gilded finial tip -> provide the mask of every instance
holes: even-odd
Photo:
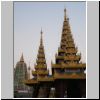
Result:
[[[42,27],[41,28],[41,34],[43,34]]]

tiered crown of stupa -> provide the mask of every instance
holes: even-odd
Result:
[[[47,66],[46,62],[44,49],[43,42],[43,36],[42,38],[43,33],[41,29],[41,33],[40,44],[38,51],[37,58],[35,66],[34,64],[35,71],[32,71],[33,76],[37,78],[37,79],[41,79],[39,78],[44,77],[48,75],[49,73],[48,69],[47,71]]]
[[[61,39],[60,46],[58,49],[58,54],[55,55],[56,59],[56,64],[52,64],[52,70],[54,75],[56,73],[57,75],[59,71],[60,73],[60,71],[64,73],[70,71],[72,71],[73,69],[75,70],[77,69],[82,71],[78,71],[80,72],[84,72],[83,68],[84,70],[86,66],[86,64],[84,64],[80,63],[81,56],[81,52],[80,54],[76,53],[78,52],[77,47],[75,47],[75,45],[74,40],[72,35],[70,26],[69,21],[69,19],[66,14],[66,7],[64,10],[64,20],[63,24],[62,33]],[[74,75],[75,73],[73,70]]]
[[[80,60],[81,56],[80,54],[80,56],[78,55],[79,56],[78,58],[76,54],[77,52],[77,47],[75,47],[75,45],[74,40],[72,36],[69,22],[69,18],[67,18],[66,13],[66,9],[64,9],[64,19],[62,33],[60,47],[58,49],[58,56],[56,53],[56,58],[62,58],[64,62],[66,61],[69,56],[69,59],[67,60]],[[67,59],[66,57],[67,55]]]

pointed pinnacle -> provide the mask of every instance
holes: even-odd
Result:
[[[23,52],[20,59],[20,61],[24,62],[22,61],[24,61],[23,54]]]
[[[42,27],[41,29],[41,36],[40,43],[42,46],[43,39],[42,41],[42,36],[43,32],[42,31]]]
[[[64,10],[64,20],[66,20],[66,7]]]

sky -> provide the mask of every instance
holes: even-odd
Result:
[[[40,32],[42,27],[43,35],[43,40],[45,52],[46,61],[49,69],[50,67],[51,69],[51,59],[53,63],[54,61],[55,63],[55,55],[57,52],[60,45],[62,30],[63,23],[64,19],[64,8],[68,9],[67,10],[67,16],[69,17],[69,21],[71,29],[75,44],[78,48],[79,54],[81,51],[82,57],[81,61],[84,62],[86,62],[86,3],[84,2],[14,2],[14,68],[16,64],[20,59],[22,53],[23,53],[25,61],[28,67],[30,63],[30,65],[32,70],[34,69],[34,65],[36,62],[37,55],[40,42]]]

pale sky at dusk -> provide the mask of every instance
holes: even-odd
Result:
[[[81,52],[82,56],[82,61],[85,62],[86,62],[86,3],[84,2],[14,2],[14,67],[16,64],[20,59],[22,52],[23,52],[25,63],[26,61],[27,66],[29,65],[29,61],[32,69],[34,69],[34,64],[36,61],[38,50],[39,45],[40,41],[40,34],[41,28],[42,26],[43,34],[43,40],[45,52],[46,59],[48,67],[49,69],[51,66],[51,59],[54,63],[55,61],[55,53],[57,53],[61,38],[63,22],[64,20],[64,8],[65,6],[67,10],[67,14],[69,18],[70,25],[75,43],[78,48],[79,52]]]

